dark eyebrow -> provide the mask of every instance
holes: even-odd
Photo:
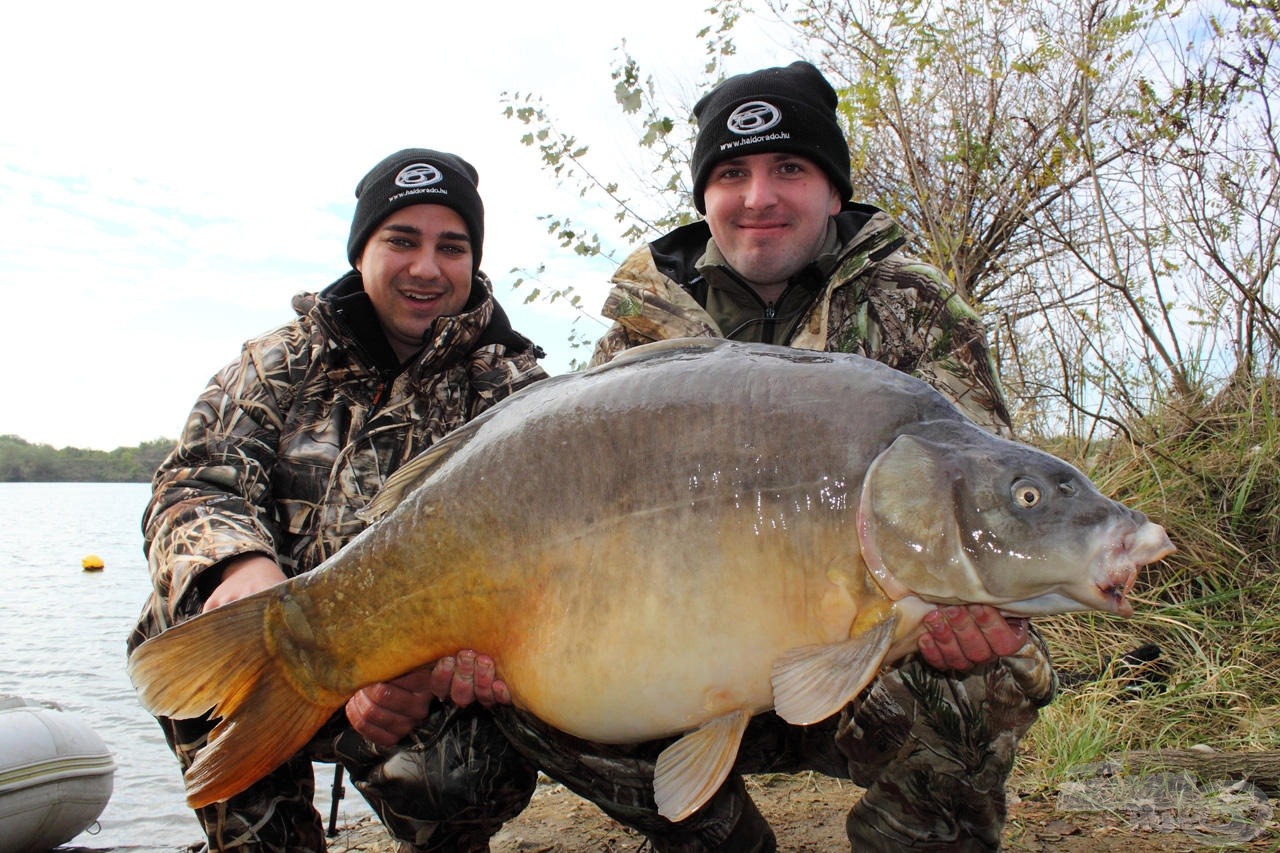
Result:
[[[423,236],[423,232],[415,226],[397,223],[392,223],[384,226],[382,230],[419,237]],[[455,241],[470,242],[468,234],[464,232],[444,231],[439,235],[442,239]]]

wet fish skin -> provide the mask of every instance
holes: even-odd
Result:
[[[663,814],[677,821],[699,807],[728,774],[748,717],[773,706],[791,723],[817,722],[850,702],[882,666],[913,649],[924,615],[937,603],[989,602],[1012,614],[1095,609],[1127,614],[1136,570],[1173,550],[1162,528],[1099,493],[1078,471],[1048,455],[985,433],[922,381],[856,356],[698,339],[638,347],[601,368],[532,385],[439,443],[392,478],[369,510],[372,526],[317,570],[173,628],[137,649],[129,667],[143,703],[155,714],[178,717],[214,712],[223,719],[186,777],[193,807],[234,795],[286,759],[355,691],[469,646],[493,655],[516,703],[571,735],[604,742],[635,742],[689,731],[659,761],[654,793]]]

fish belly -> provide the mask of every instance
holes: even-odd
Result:
[[[709,543],[717,556],[689,562],[650,544],[645,555],[646,570],[640,573],[617,552],[598,562],[589,582],[569,582],[538,598],[536,606],[511,609],[520,614],[498,664],[518,704],[554,727],[589,740],[608,743],[635,742],[687,731],[736,709],[757,713],[772,707],[771,673],[774,660],[792,648],[845,641],[861,605],[861,569],[819,570],[832,562],[801,564],[772,545],[793,541],[780,538],[739,544]],[[697,536],[690,534],[681,539],[681,554],[697,551]]]

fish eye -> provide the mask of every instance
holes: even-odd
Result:
[[[1022,509],[1030,509],[1035,507],[1040,503],[1042,495],[1039,486],[1030,480],[1020,479],[1013,484],[1011,492],[1013,500],[1016,506]]]

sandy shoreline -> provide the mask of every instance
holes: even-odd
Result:
[[[1029,791],[1026,800],[1010,789],[1010,813],[1003,840],[1008,853],[1166,853],[1170,850],[1202,849],[1202,843],[1185,834],[1136,823],[1119,812],[1094,813],[1057,810],[1054,797]],[[777,834],[779,850],[785,853],[829,853],[849,850],[844,816],[863,791],[852,784],[813,773],[746,776],[747,788]],[[648,849],[643,838],[606,817],[598,808],[544,777],[528,807],[492,839],[491,853],[637,853]],[[328,845],[328,853],[397,853],[397,845],[374,817],[362,817],[340,826]],[[1275,824],[1270,818],[1258,837],[1234,848],[1274,853]],[[140,848],[61,848],[54,853],[126,853]],[[195,837],[183,839],[163,853],[188,853],[202,846]]]

